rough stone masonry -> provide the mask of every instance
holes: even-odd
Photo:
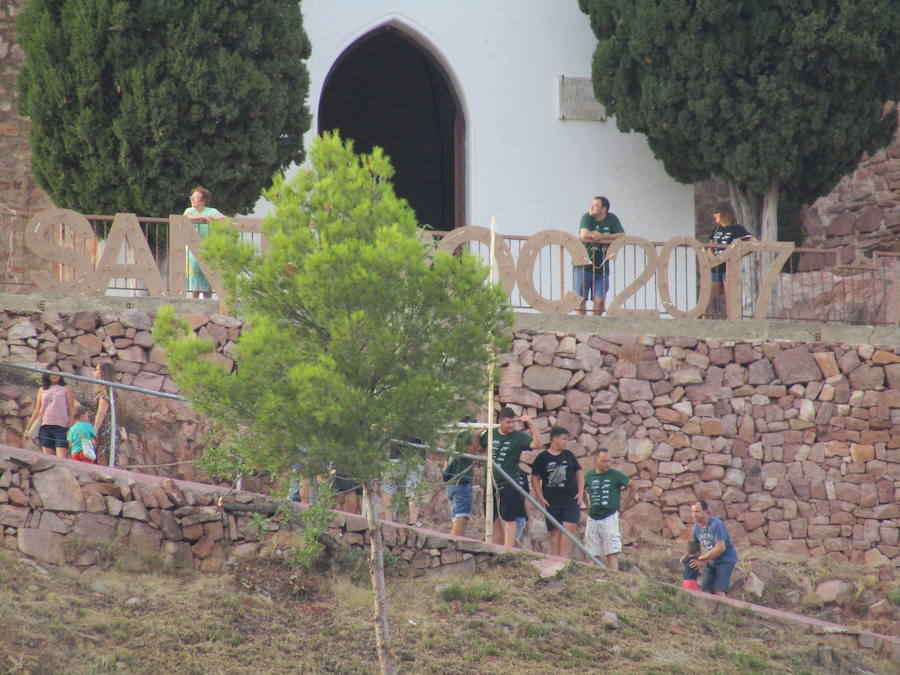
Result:
[[[638,502],[623,517],[627,526],[674,538],[685,534],[690,523],[689,504],[696,499],[707,499],[713,512],[724,517],[735,541],[806,556],[827,555],[876,565],[900,560],[900,347],[862,344],[657,336],[635,333],[586,333],[517,330],[510,352],[502,355],[497,399],[532,416],[544,436],[555,423],[568,428],[575,439],[572,450],[587,465],[590,452],[602,444],[637,487]],[[0,359],[60,364],[64,370],[86,374],[99,359],[112,361],[122,382],[173,392],[163,356],[149,333],[150,317],[139,309],[116,312],[0,312]],[[196,456],[203,424],[186,406],[132,400],[133,407],[169,427],[166,443],[154,444],[145,433],[139,458],[151,463]],[[20,385],[0,385],[0,441],[18,446],[34,393]],[[197,334],[214,341],[223,366],[234,367],[229,355],[245,324],[232,316],[191,314],[186,317]],[[169,475],[191,478],[189,463],[171,467]]]

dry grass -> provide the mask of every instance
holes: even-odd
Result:
[[[322,574],[312,582],[277,560],[251,561],[236,571],[215,575],[123,571],[116,565],[89,584],[69,577],[65,570],[42,572],[12,553],[0,552],[0,673],[370,673],[376,670],[369,586],[343,573]],[[609,575],[592,568],[569,566],[553,580],[541,580],[526,556],[504,556],[471,576],[390,580],[392,632],[402,671],[420,673],[541,673],[570,671],[636,673],[805,673],[866,671],[888,673],[891,665],[870,654],[819,647],[813,635],[733,611],[711,617],[691,606],[681,593],[630,574]],[[607,627],[600,618],[607,609],[618,614],[619,626]],[[314,592],[295,592],[315,586]]]
[[[900,578],[889,572],[880,579],[878,572],[871,567],[836,561],[828,556],[813,559],[775,553],[763,548],[754,548],[742,552],[733,579],[731,596],[738,599],[846,625],[854,626],[880,633],[890,633],[892,621],[891,617],[873,620],[868,613],[869,604],[887,596],[895,606],[900,605]],[[677,560],[683,551],[683,544],[653,537],[642,540],[626,548],[625,560],[636,564],[647,577],[680,585],[682,569]],[[846,582],[851,591],[837,603],[824,604],[814,593],[816,586],[821,582],[836,579]],[[763,593],[758,596],[743,589],[743,582],[749,572],[756,574],[764,583]]]

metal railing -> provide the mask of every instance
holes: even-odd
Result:
[[[900,253],[874,251],[871,261],[864,264],[842,264],[837,249],[796,248],[777,269],[771,269],[775,255],[759,251],[741,260],[742,278],[759,280],[744,285],[741,319],[754,319],[891,325],[900,320]],[[624,315],[671,317],[668,305],[684,312],[695,306],[700,292],[698,255],[717,246],[696,242],[702,249],[682,243],[673,246],[661,241],[643,240],[623,246],[609,262],[610,290],[606,297],[607,310],[617,306]],[[506,273],[517,278],[506,280],[511,306],[523,310],[534,309],[522,292],[522,275],[527,276],[538,296],[555,303],[574,294],[572,252],[554,241],[538,248],[528,247],[529,237],[517,235],[498,235],[504,249]],[[74,269],[62,263],[36,257],[24,245],[24,230],[32,215],[0,208],[0,292],[32,293],[37,291],[31,276],[36,270],[61,283],[74,279]],[[109,234],[115,216],[86,215],[96,238],[77,234],[64,223],[50,223],[48,238],[55,245],[89,258],[96,266],[102,254],[104,237]],[[171,265],[185,265],[183,254],[171,260],[168,245],[170,219],[138,217],[137,221],[164,281]],[[109,295],[141,296],[149,294],[140,279],[111,278],[105,291]],[[261,251],[266,248],[259,219],[241,218],[233,219],[244,240],[253,242]],[[461,247],[488,263],[489,246],[481,241],[467,241]],[[704,315],[712,319],[726,315],[721,295],[711,301]],[[757,291],[767,273],[775,277],[764,298]],[[127,241],[118,253],[118,264],[128,264],[130,252]],[[518,270],[525,249],[532,263],[529,270]],[[436,231],[431,234],[438,240],[449,233]],[[761,316],[757,316],[756,305],[765,306]],[[503,265],[498,265],[495,278],[499,280]]]
[[[832,249],[795,248],[777,272],[768,298],[758,294],[762,279],[775,262],[775,254],[761,252],[749,255],[740,262],[743,277],[747,277],[748,268],[756,268],[754,276],[757,280],[748,292],[744,287],[741,319],[756,320],[756,305],[762,303],[765,307],[764,320],[804,321],[880,325],[894,325],[900,318],[900,253],[875,251],[870,264],[841,264],[839,251]],[[606,297],[607,309],[619,298],[622,309],[637,316],[654,313],[663,318],[670,318],[664,300],[683,311],[694,307],[699,294],[698,266],[695,251],[686,245],[674,246],[666,261],[660,259],[667,242],[645,240],[645,246],[626,244],[609,263],[609,291]],[[552,243],[539,250],[533,269],[533,283],[539,294],[550,300],[557,301],[574,291],[571,254],[561,246]],[[498,237],[506,244],[516,265],[528,236],[503,235]],[[709,318],[725,318],[724,296],[713,297],[704,315]],[[489,247],[481,241],[469,241],[464,244],[467,251],[485,261],[489,258]],[[510,304],[517,309],[531,309],[516,285],[510,295]],[[669,295],[665,298],[660,294],[661,276],[665,276]],[[703,243],[703,249],[724,249],[728,247]],[[448,234],[435,232],[435,239]]]
[[[533,506],[556,528],[565,536],[590,560],[600,567],[607,567],[588,550],[580,539],[568,530],[553,516],[527,491],[500,466],[494,463],[493,468],[494,472],[517,491]],[[435,448],[423,444],[395,439],[395,443],[427,452],[436,452],[457,457],[463,457],[475,461],[484,462],[488,461],[486,455],[476,455],[468,453],[456,453],[444,448]],[[485,515],[493,508],[494,495],[490,494],[485,494]],[[465,427],[475,426],[481,428],[486,425],[466,424]]]
[[[34,272],[43,272],[57,282],[75,281],[75,269],[59,262],[38,257],[27,248],[24,235],[27,224],[35,214],[0,208],[0,261],[6,257],[5,264],[0,265],[0,292],[25,293],[38,292],[32,277]],[[63,222],[50,222],[45,239],[57,247],[89,259],[96,269],[102,255],[115,218],[111,215],[88,214],[83,217],[88,221],[94,234],[86,236]],[[168,241],[170,225],[169,218],[137,217],[137,221],[155,263],[163,279],[168,280],[170,265],[187,265],[184,253],[175,260],[170,260]],[[116,296],[146,297],[149,293],[141,278],[110,277],[105,294]],[[260,250],[266,249],[261,232],[261,218],[234,218],[231,223],[238,228],[242,240],[252,243]],[[116,263],[126,265],[134,262],[134,252],[126,240],[117,254]]]
[[[113,467],[116,463],[117,443],[117,418],[115,396],[115,390],[118,389],[170,399],[183,401],[186,399],[179,395],[165,392],[161,392],[125,384],[113,382],[56,370],[50,370],[24,364],[1,362],[0,367],[4,367],[44,374],[54,373],[63,375],[64,378],[106,386],[109,397],[110,409],[110,453],[109,466]]]

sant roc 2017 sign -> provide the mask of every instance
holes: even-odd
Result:
[[[52,234],[62,226],[71,235],[89,239],[94,238],[94,232],[86,216],[70,210],[48,209],[33,216],[26,226],[25,245],[43,260],[72,269],[65,282],[55,278],[45,269],[32,271],[32,280],[41,292],[105,295],[111,278],[142,279],[149,296],[183,297],[187,290],[184,260],[186,250],[193,252],[213,290],[221,289],[221,278],[201,257],[201,240],[192,223],[185,216],[173,215],[168,218],[168,279],[164,279],[135,214],[120,213],[115,216],[98,261],[62,244]],[[606,258],[614,265],[625,249],[642,251],[644,264],[621,289],[616,289],[607,305],[608,316],[657,317],[664,313],[674,317],[695,318],[705,313],[711,297],[711,268],[723,264],[726,269],[727,300],[726,315],[733,319],[741,318],[741,259],[753,253],[770,253],[771,261],[763,271],[756,296],[755,316],[759,321],[765,318],[778,274],[794,249],[794,244],[782,242],[758,243],[739,242],[711,260],[706,253],[707,246],[692,237],[679,236],[664,242],[660,248],[649,240],[633,235],[623,235],[610,242]],[[556,247],[566,253],[571,265],[590,264],[583,244],[575,234],[559,230],[545,230],[527,238],[514,258],[508,243],[498,236],[495,241],[494,258],[500,281],[510,295],[517,287],[522,300],[532,309],[546,313],[569,313],[578,308],[583,298],[570,290],[551,298],[543,296],[534,283],[542,249]],[[691,307],[679,306],[671,297],[669,268],[673,252],[682,248],[693,254],[696,278],[681,281],[695,289],[696,303]],[[491,237],[489,228],[470,226],[456,229],[441,238],[436,248],[452,253],[473,243],[489,247]],[[654,286],[659,300],[656,307],[635,308],[626,306],[632,297],[648,286]],[[261,233],[259,220],[243,220],[232,223],[242,232]],[[120,262],[120,254],[126,243],[131,253],[129,263]],[[267,249],[263,238],[260,249]]]

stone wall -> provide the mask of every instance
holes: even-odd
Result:
[[[838,249],[840,263],[860,262],[870,257],[873,250],[900,252],[900,131],[889,147],[871,155],[865,154],[854,172],[845,176],[829,194],[815,201],[801,216],[805,237],[803,245],[809,247]]]
[[[512,352],[503,356],[498,400],[534,417],[542,435],[554,424],[567,428],[576,439],[573,450],[587,468],[590,451],[606,446],[637,489],[638,503],[623,515],[625,523],[671,537],[685,536],[690,519],[689,503],[706,498],[713,513],[724,517],[735,541],[802,555],[830,555],[855,561],[900,561],[900,528],[900,349],[861,345],[639,336],[626,334],[540,333],[524,331],[516,333]]]
[[[497,401],[532,415],[546,442],[551,425],[566,426],[575,438],[573,449],[587,467],[590,452],[601,445],[610,449],[618,466],[632,478],[639,501],[625,516],[627,526],[670,537],[684,536],[690,522],[689,505],[695,499],[708,499],[714,513],[724,516],[736,541],[803,555],[832,554],[841,559],[900,560],[900,529],[900,347],[863,345],[834,341],[799,342],[762,339],[661,337],[633,332],[605,332],[616,321],[576,321],[571,317],[568,325],[579,325],[596,332],[518,330],[509,353],[502,355]],[[148,331],[152,317],[140,309],[117,312],[0,312],[0,359],[59,364],[66,371],[88,374],[97,361],[112,361],[121,381],[157,390],[175,391],[161,354]],[[203,422],[186,404],[126,393],[125,425],[131,434],[124,453],[129,466],[162,465],[149,470],[174,477],[195,477],[191,460],[199,453]],[[33,408],[33,389],[7,381],[11,369],[0,367],[0,441],[19,446],[24,423]],[[224,315],[186,315],[197,334],[215,341],[220,362],[231,368],[229,355],[244,324]],[[659,321],[658,328],[685,329],[675,322]],[[693,322],[712,332],[720,322]],[[756,324],[742,324],[746,336]]]
[[[0,360],[43,366],[56,363],[64,372],[90,376],[98,362],[112,362],[119,382],[156,391],[178,393],[165,365],[165,355],[155,346],[151,333],[151,317],[145,310],[125,309],[121,311],[86,311],[69,313],[18,311],[0,311]],[[119,424],[128,434],[120,453],[120,466],[139,466],[144,471],[193,480],[198,476],[192,462],[200,454],[200,441],[206,428],[201,418],[185,402],[120,391],[117,395]],[[30,384],[33,377],[9,368],[0,368],[0,443],[21,446],[24,425],[33,410],[36,388]],[[187,314],[188,319],[200,335],[215,340],[220,350],[216,357],[230,368],[232,362],[226,355],[233,347],[243,321],[228,316]],[[91,401],[94,385],[71,381],[78,400]]]
[[[217,573],[229,562],[263,553],[269,540],[277,541],[280,530],[291,531],[301,527],[303,506],[290,506],[297,519],[281,514],[269,518],[262,533],[248,512],[272,508],[272,498],[253,493],[228,491],[211,486],[98,467],[0,445],[0,549],[16,551],[40,563],[59,567],[87,582],[116,562],[131,568],[163,566]],[[429,573],[473,574],[479,564],[508,549],[409,526],[381,522],[384,540],[399,575],[416,577]],[[787,621],[813,631],[821,641],[850,649],[871,649],[900,659],[900,641],[894,638],[703,593],[686,592],[685,598],[711,615],[727,611],[727,607],[754,612],[778,623]],[[368,544],[367,525],[363,517],[336,512],[328,533],[337,546],[362,547]],[[542,577],[550,577],[561,569],[561,561],[548,559],[536,562]]]
[[[261,545],[259,529],[253,525],[250,508],[274,506],[271,497],[85,464],[0,445],[0,548],[17,551],[43,563],[68,566],[87,578],[99,572],[114,557],[133,557],[136,563],[160,561],[169,567],[219,571],[227,560],[258,554]],[[471,566],[498,551],[480,542],[385,523],[383,529],[386,547],[397,557],[400,574],[416,577],[433,568]],[[368,542],[365,518],[337,512],[329,533],[341,544],[360,547]],[[272,517],[265,527],[267,534],[301,526],[283,514]],[[302,507],[295,504],[293,508],[302,517]]]
[[[864,153],[856,169],[843,177],[830,193],[818,199],[800,213],[803,238],[801,247],[832,249],[837,255],[825,257],[809,255],[803,257],[800,264],[801,271],[831,267],[837,264],[850,264],[867,262],[871,259],[873,251],[900,252],[900,130],[888,147],[872,154]],[[696,221],[696,236],[701,241],[707,241],[714,227],[711,212],[720,202],[729,200],[728,187],[723,181],[714,178],[696,184],[695,197]]]

